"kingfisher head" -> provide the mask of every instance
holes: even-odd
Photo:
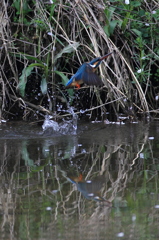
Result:
[[[102,60],[99,60],[102,58],[99,57],[97,58],[96,58],[91,61],[90,61],[89,65],[93,68],[94,68],[94,69],[98,67]]]
[[[91,61],[90,61],[89,65],[93,68],[96,69],[100,64],[102,60],[103,60],[113,53],[112,51],[111,53],[109,53],[101,57],[96,58]]]

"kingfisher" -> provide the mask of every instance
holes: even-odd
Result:
[[[66,85],[66,88],[78,87],[76,88],[79,89],[81,84],[85,83],[85,84],[89,85],[98,86],[103,86],[103,83],[99,76],[95,73],[95,72],[97,68],[103,60],[107,58],[107,57],[113,53],[114,52],[111,52],[101,57],[96,58],[89,62],[83,63],[82,65],[77,71],[71,78]]]
[[[81,192],[84,197],[89,200],[93,200],[99,202],[106,202],[110,204],[110,202],[108,201],[100,195],[100,191],[102,187],[105,182],[105,178],[102,176],[98,176],[96,177],[92,180],[86,180],[84,179],[82,174],[80,174],[79,177],[69,177],[68,180],[73,183],[76,184],[77,188],[78,191]]]

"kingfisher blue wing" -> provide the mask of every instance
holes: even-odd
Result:
[[[79,88],[82,83],[86,83],[87,85],[102,86],[103,84],[103,83],[99,76],[94,72],[92,67],[88,64],[90,63],[84,63],[78,70],[71,78],[66,85],[66,88],[69,88],[75,86]]]
[[[83,71],[82,78],[83,82],[88,85],[99,86],[103,86],[103,83],[100,77],[94,72],[92,67],[87,63],[86,62],[85,71]]]
[[[74,79],[75,79],[75,75],[74,74],[68,82],[67,81],[66,88],[67,88],[71,87]]]
[[[80,88],[80,84],[84,83],[83,82],[82,76],[85,71],[86,67],[87,62],[86,64],[85,62],[71,78],[66,85],[66,88],[69,88],[75,86],[79,88]]]

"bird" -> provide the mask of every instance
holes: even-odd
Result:
[[[95,72],[97,68],[104,59],[105,59],[113,53],[114,52],[111,52],[101,57],[96,58],[89,62],[87,62],[83,63],[79,69],[77,71],[71,78],[67,83],[66,85],[66,89],[74,87],[78,87],[76,88],[79,89],[81,85],[82,84],[84,83],[88,85],[98,86],[102,86],[103,84],[102,80],[100,78]]]
[[[110,204],[110,202],[108,201],[100,195],[100,191],[103,186],[105,182],[105,180],[104,176],[98,176],[96,177],[92,180],[85,180],[82,174],[81,174],[77,177],[68,177],[68,180],[76,185],[77,189],[85,198],[89,200],[93,200],[99,202],[106,202]]]

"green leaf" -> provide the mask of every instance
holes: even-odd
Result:
[[[110,35],[112,35],[117,24],[118,24],[118,20],[114,20],[112,21],[111,21],[109,25],[109,29]]]
[[[11,6],[16,8],[17,11],[19,11],[18,14],[20,14],[20,4],[20,0],[15,1],[17,0],[15,0],[12,4]],[[17,14],[18,13],[16,13],[16,14]]]
[[[43,76],[42,80],[41,81],[41,86],[40,84],[41,91],[43,95],[47,93],[47,82],[45,77]]]
[[[47,70],[47,65],[45,65],[42,63],[32,63],[34,64],[30,64],[29,67],[40,67],[45,69],[43,70]]]
[[[131,29],[137,36],[141,37],[142,36],[142,32],[136,29]]]
[[[132,1],[132,3],[130,3],[134,6],[132,7],[137,7],[141,6],[141,2],[139,1]]]
[[[123,21],[121,20],[117,20],[118,22],[118,26],[121,28]]]
[[[21,152],[22,158],[25,162],[26,167],[27,166],[31,166],[29,167],[34,166],[35,166],[34,163],[34,161],[30,158],[27,147],[27,141],[24,141],[22,144]]]
[[[66,76],[66,74],[65,76],[62,72],[58,71],[55,71],[55,73],[59,75],[62,79],[62,82],[65,86],[66,84],[69,80]],[[68,92],[70,97],[72,97],[74,93],[73,89],[67,89]]]
[[[110,37],[109,26],[107,25],[105,26],[103,27],[105,28],[103,28],[107,36]]]
[[[54,61],[55,59],[55,61],[59,58],[65,53],[70,53],[76,50],[77,50],[78,46],[80,45],[79,42],[74,42],[76,43],[70,44],[62,49],[55,57]]]
[[[17,88],[19,91],[22,97],[23,95],[23,98],[25,94],[25,90],[27,81],[27,77],[30,76],[31,73],[34,68],[35,67],[30,65],[29,67],[23,69],[22,74],[19,79],[19,83],[17,87]]]
[[[30,64],[27,68],[23,69],[22,74],[19,79],[19,83],[17,87],[17,88],[19,91],[22,97],[23,95],[23,98],[25,94],[25,90],[28,76],[30,76],[32,71],[34,68],[35,67],[39,67],[44,69],[44,70],[46,74],[47,69],[47,65],[46,67],[43,63],[32,63],[34,64]],[[47,82],[46,85],[44,82],[41,88],[42,92],[44,91],[44,95],[46,90],[47,92],[46,87]]]
[[[110,8],[105,8],[104,13],[105,11],[105,15],[107,19],[106,22],[109,23],[110,23],[112,17],[115,10],[115,8],[113,7],[108,7]]]
[[[12,55],[17,57],[21,59],[26,59],[36,61],[42,64],[42,61],[35,57],[24,53],[22,52],[20,53],[9,53]]]
[[[66,85],[66,84],[69,80],[66,75],[65,76],[62,72],[58,71],[53,71],[60,76],[64,85]]]

